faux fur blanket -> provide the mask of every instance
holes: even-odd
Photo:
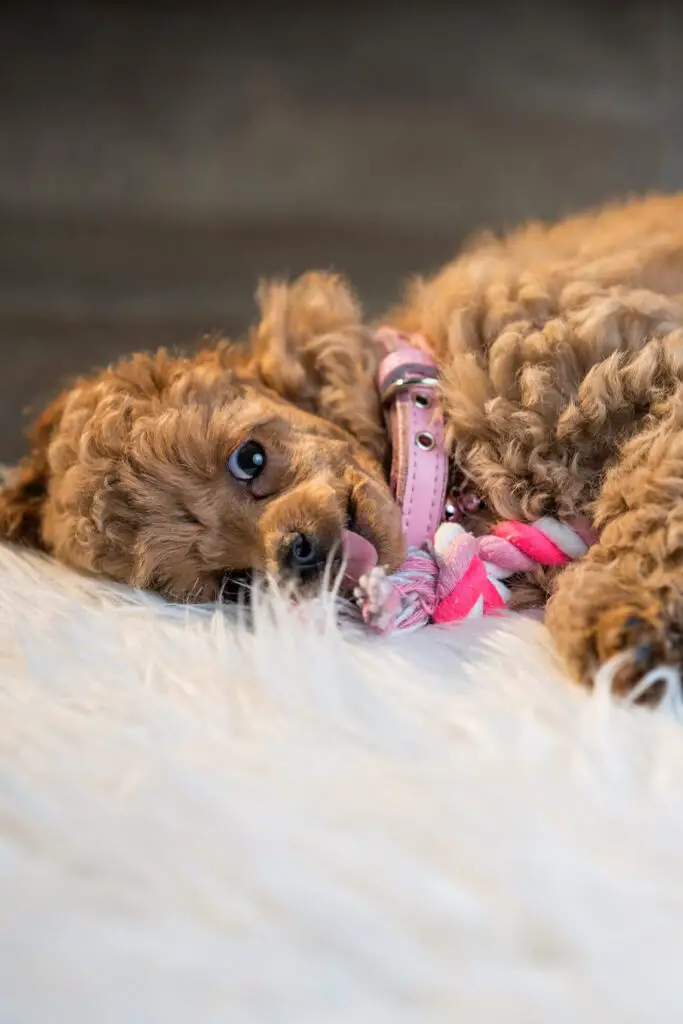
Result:
[[[325,601],[313,606],[305,619],[284,604],[258,608],[253,633],[223,611],[169,607],[153,599],[77,576],[39,557],[0,547],[0,1022],[305,1024],[435,1022],[679,1022],[683,1017],[683,731],[671,715],[615,707],[603,691],[590,696],[565,681],[539,624],[512,617],[385,640],[337,629]]]

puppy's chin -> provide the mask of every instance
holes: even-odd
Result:
[[[254,575],[251,571],[241,570],[231,572],[227,571],[222,574],[218,583],[219,589],[218,599],[221,603],[230,604],[240,604],[249,605],[254,581]]]

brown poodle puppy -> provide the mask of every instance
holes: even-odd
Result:
[[[580,563],[521,582],[515,596],[518,607],[549,594],[547,623],[573,677],[588,683],[598,665],[622,649],[632,653],[617,682],[625,690],[654,662],[683,663],[683,197],[654,197],[565,221],[555,227],[532,225],[503,240],[483,239],[432,279],[414,281],[404,304],[381,319],[398,329],[422,333],[439,361],[454,485],[466,478],[486,502],[470,525],[479,531],[499,519],[590,516],[601,538]],[[34,429],[32,451],[0,495],[0,536],[43,548],[73,567],[160,592],[173,600],[213,600],[236,573],[249,570],[314,580],[338,547],[341,531],[350,521],[375,544],[382,562],[394,569],[403,557],[400,523],[386,480],[388,444],[374,378],[381,352],[348,286],[339,277],[310,273],[291,286],[275,285],[261,291],[262,318],[248,348],[221,344],[186,360],[165,353],[139,355],[77,383],[48,409]]]

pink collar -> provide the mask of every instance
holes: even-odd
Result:
[[[427,540],[432,540],[437,528],[445,517],[445,506],[448,477],[448,460],[445,452],[443,417],[435,395],[438,382],[437,366],[422,337],[418,335],[408,336],[388,327],[381,327],[376,336],[387,352],[380,364],[378,372],[378,386],[391,439],[392,457],[390,482],[403,513],[403,523],[407,544],[412,547],[419,547]]]

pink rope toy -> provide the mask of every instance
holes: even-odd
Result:
[[[438,527],[432,544],[409,548],[405,562],[395,574],[387,575],[381,567],[374,567],[361,576],[354,594],[364,622],[378,633],[386,635],[396,630],[407,631],[417,629],[429,623],[446,623],[498,612],[506,606],[512,593],[503,581],[514,574],[527,572],[537,566],[560,566],[583,556],[596,538],[591,528],[578,519],[572,527],[551,517],[543,517],[530,524],[510,520],[498,524],[489,535],[475,537],[456,522],[446,522]]]

